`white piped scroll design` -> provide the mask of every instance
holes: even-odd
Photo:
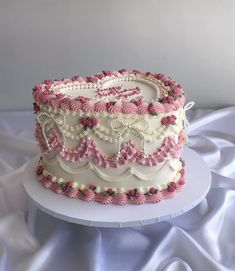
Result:
[[[127,133],[131,133],[143,139],[143,150],[145,154],[145,147],[144,143],[145,141],[144,132],[150,132],[150,128],[149,123],[148,121],[143,119],[139,120],[132,120],[124,118],[117,118],[110,121],[110,125],[113,131],[116,135],[118,139],[118,148],[117,157],[118,159],[120,155],[120,151],[122,140],[123,138],[129,134]]]
[[[179,162],[177,159],[177,163],[173,162],[169,160],[166,160],[159,169],[155,172],[151,174],[144,174],[138,170],[133,168],[134,167],[129,167],[122,173],[118,175],[110,175],[104,172],[91,162],[89,162],[85,165],[81,167],[77,168],[72,168],[63,161],[64,160],[59,157],[54,158],[56,159],[49,159],[51,160],[45,159],[45,160],[47,164],[54,164],[58,162],[61,168],[67,172],[71,174],[80,174],[85,172],[89,170],[95,173],[98,177],[102,179],[103,181],[112,183],[115,182],[120,182],[124,181],[124,179],[130,176],[135,176],[138,180],[143,181],[149,181],[154,180],[155,177],[156,179],[156,174],[157,174],[166,166],[167,166],[173,170],[171,171],[175,171],[175,169],[179,167]]]
[[[65,121],[65,116],[61,114],[60,116],[62,116],[62,120],[61,118],[57,118],[57,119],[48,114],[44,112],[42,112],[37,115],[37,118],[39,124],[40,124],[42,131],[46,144],[47,147],[50,152],[51,148],[51,147],[48,140],[46,133],[46,126],[51,124],[55,124],[60,131],[59,127],[63,128],[66,122]],[[61,149],[60,152],[62,155],[64,154],[65,146],[66,139],[63,133],[62,134],[63,140],[63,144]]]

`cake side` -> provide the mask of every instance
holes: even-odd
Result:
[[[91,191],[90,187],[95,187],[95,194],[106,194],[109,190],[115,195],[120,193],[127,195],[131,190],[144,195],[151,190],[160,192],[168,189],[173,190],[172,183],[183,183],[184,176],[182,163],[180,159],[182,148],[186,141],[185,126],[184,97],[182,87],[161,75],[161,79],[155,78],[160,74],[155,74],[135,72],[130,73],[123,71],[106,73],[91,86],[89,82],[93,77],[89,77],[86,81],[78,77],[61,81],[48,81],[36,87],[33,94],[35,99],[35,110],[37,114],[36,137],[42,152],[42,158],[39,164],[40,179],[46,180],[66,190],[68,185],[74,191]]]

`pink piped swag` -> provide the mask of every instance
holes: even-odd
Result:
[[[114,154],[111,156],[107,156],[99,150],[97,145],[94,140],[88,137],[84,137],[81,141],[78,147],[74,149],[70,149],[65,147],[64,151],[60,153],[64,160],[72,162],[79,162],[85,159],[91,159],[95,164],[104,168],[116,168],[121,166],[130,162],[140,164],[146,166],[155,166],[162,162],[170,155],[176,158],[180,157],[182,150],[183,144],[185,144],[185,132],[182,130],[178,138],[178,143],[171,137],[166,137],[163,143],[156,151],[152,153],[147,155],[141,150],[131,141],[127,141],[122,143],[120,149],[120,155]],[[37,122],[35,136],[38,142],[39,146],[44,154],[47,154],[51,151],[55,152],[59,152],[63,144],[63,140],[59,132],[56,128],[52,129],[52,130],[48,137],[49,137],[48,141],[51,148],[49,151],[48,149],[40,126]]]

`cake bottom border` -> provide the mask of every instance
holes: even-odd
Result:
[[[64,186],[58,183],[52,182],[50,175],[44,176],[37,166],[36,172],[38,181],[46,188],[60,195],[66,196],[72,199],[79,199],[88,202],[96,202],[107,205],[108,204],[124,205],[127,204],[135,204],[139,205],[147,203],[158,203],[166,199],[173,198],[177,193],[181,191],[185,182],[185,170],[184,172],[185,162],[182,163],[182,168],[179,172],[181,176],[176,182],[173,181],[169,182],[167,188],[160,191],[153,189],[146,193],[140,193],[137,188],[128,191],[128,193],[114,193],[112,190],[98,193],[94,191],[94,187],[83,189],[83,190],[70,186],[68,181]]]

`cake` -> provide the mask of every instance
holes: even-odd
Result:
[[[130,72],[125,69],[117,71],[107,71],[88,77],[74,76],[70,79],[52,80],[47,80],[33,88],[34,106],[36,117],[36,123],[35,136],[41,151],[41,156],[36,168],[37,178],[44,187],[57,193],[77,200],[94,201],[105,204],[133,204],[156,203],[164,199],[170,198],[180,191],[185,183],[184,162],[181,157],[184,144],[187,142],[185,108],[184,110],[185,98],[183,88],[169,77],[159,73],[142,72],[135,70]]]

